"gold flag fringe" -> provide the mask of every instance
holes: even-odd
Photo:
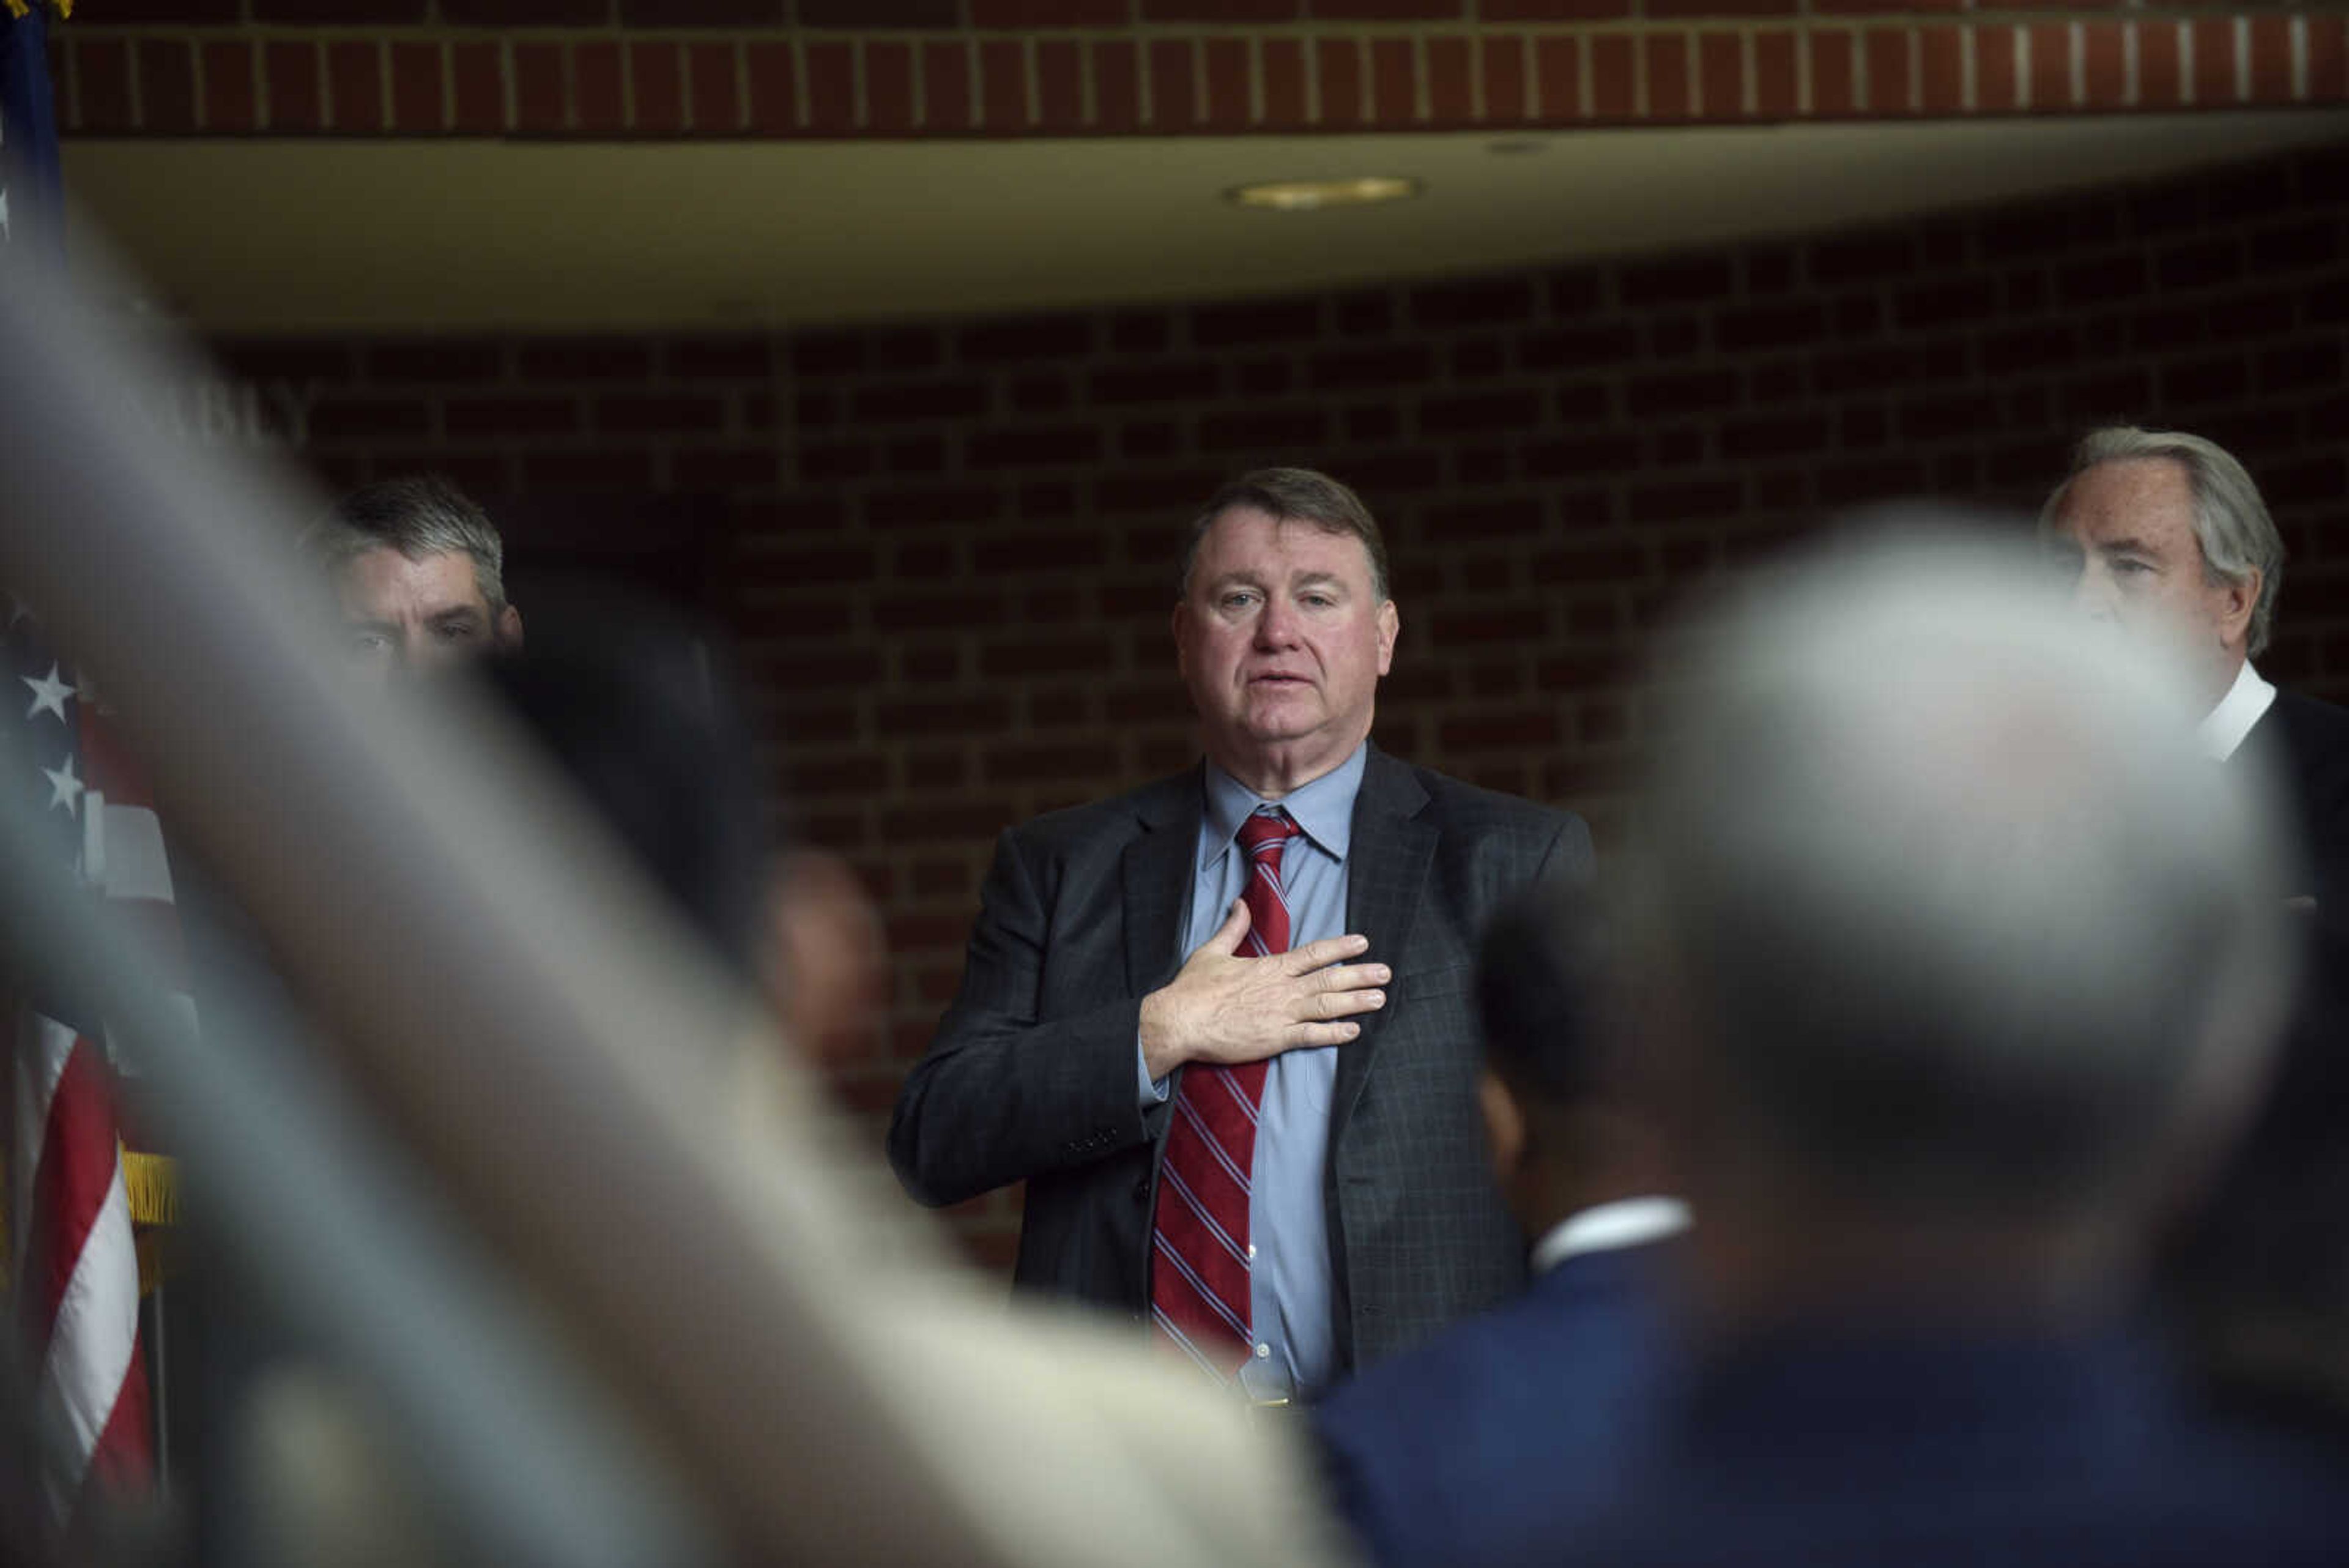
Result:
[[[174,1225],[180,1220],[177,1163],[168,1157],[125,1150],[121,1153],[122,1166],[130,1214],[135,1226]]]

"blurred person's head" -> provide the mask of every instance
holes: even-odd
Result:
[[[776,1012],[795,1044],[815,1053],[838,1041],[867,1010],[880,983],[877,926],[860,882],[836,856],[788,845],[773,821],[755,740],[729,664],[693,627],[647,602],[599,590],[554,595],[536,613],[529,643],[502,649],[479,668],[483,680],[691,929]]]
[[[428,474],[381,481],[350,493],[308,531],[304,544],[327,575],[355,664],[378,677],[431,673],[522,641],[521,614],[504,597],[502,538],[481,507],[445,481]]]
[[[2286,975],[2264,774],[2208,765],[2191,743],[2199,711],[2164,656],[2121,646],[2070,613],[2030,556],[1953,533],[1925,532],[1830,549],[1757,581],[1692,630],[1667,682],[1629,879],[1634,963],[1658,1093],[1684,1153],[1702,1278],[1724,1316],[1762,1315],[1876,1293],[1953,1314],[2063,1313],[2101,1303],[2135,1272],[2157,1214],[2214,1158],[2255,1090],[2276,1030]]]
[[[1275,798],[1339,766],[1366,739],[1371,727],[1377,682],[1390,669],[1400,618],[1390,592],[1384,543],[1372,515],[1352,490],[1326,475],[1302,469],[1268,469],[1246,474],[1217,492],[1195,517],[1185,548],[1173,623],[1180,668],[1199,719],[1206,753],[1224,770],[1261,794]]]
[[[1676,1190],[1657,1132],[1625,1092],[1622,1034],[1599,946],[1600,931],[1587,894],[1560,881],[1539,883],[1501,909],[1485,932],[1477,964],[1477,996],[1485,1054],[1478,1092],[1499,1184],[1522,1230],[1532,1241],[1575,1213],[1600,1203]]]
[[[2259,655],[2268,644],[2285,554],[2282,538],[2253,481],[2239,461],[2208,439],[2182,432],[2113,427],[2094,431],[2076,445],[2067,476],[2041,511],[2041,531],[2073,572],[2074,601],[2082,613],[2137,638],[2168,642],[2183,651],[2192,693],[2208,708],[2222,697],[2246,659]]]

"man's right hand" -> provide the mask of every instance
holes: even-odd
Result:
[[[1245,902],[1236,899],[1226,921],[1188,958],[1169,985],[1143,999],[1139,1031],[1144,1064],[1154,1081],[1190,1060],[1237,1065],[1297,1048],[1341,1044],[1360,1033],[1351,1017],[1383,1006],[1390,971],[1384,964],[1343,962],[1366,951],[1369,939],[1355,933],[1316,941],[1284,953],[1260,957],[1237,956],[1250,923]]]

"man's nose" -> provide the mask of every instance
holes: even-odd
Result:
[[[2078,613],[2095,622],[2111,622],[2116,618],[2116,597],[2109,575],[2086,566],[2075,577],[2071,595],[2073,607]]]
[[[412,678],[428,672],[433,662],[431,650],[426,638],[419,630],[404,628],[395,646],[393,662],[398,674]]]
[[[1296,635],[1296,613],[1293,607],[1277,597],[1268,601],[1257,622],[1257,640],[1260,646],[1285,647],[1294,642]]]

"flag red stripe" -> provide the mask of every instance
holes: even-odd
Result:
[[[106,1426],[91,1456],[88,1475],[84,1483],[84,1496],[98,1486],[111,1490],[143,1490],[152,1480],[151,1422],[150,1395],[143,1355],[143,1339],[135,1337],[130,1360]]]
[[[143,769],[120,743],[111,724],[107,724],[88,702],[77,702],[83,782],[88,789],[101,793],[111,804],[153,807],[153,792]]]
[[[78,1262],[87,1238],[113,1182],[118,1164],[115,1125],[104,1057],[93,1042],[78,1036],[53,1095],[45,1125],[44,1142],[33,1189],[33,1236],[28,1237],[20,1291],[35,1346],[47,1350],[57,1313]]]

